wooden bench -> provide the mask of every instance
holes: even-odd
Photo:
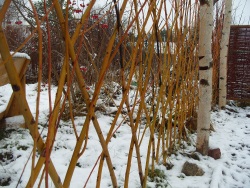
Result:
[[[25,74],[30,60],[26,54],[18,53],[13,56],[13,58],[14,64],[18,74],[24,90],[25,92],[25,82],[26,84]],[[14,93],[13,92],[8,103],[7,107],[4,111],[0,112],[0,120],[9,117],[14,117],[12,116],[23,115],[20,113],[20,109],[17,100],[14,95]],[[9,79],[5,68],[4,63],[1,57],[0,58],[0,87],[9,83]]]

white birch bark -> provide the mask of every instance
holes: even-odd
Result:
[[[199,97],[197,125],[197,139],[196,150],[203,155],[207,155],[208,153],[210,126],[211,100],[212,102],[212,59],[211,44],[212,40],[213,18],[213,0],[200,0],[200,18],[199,41]]]
[[[224,108],[226,104],[227,88],[227,60],[228,52],[229,36],[230,32],[232,4],[232,0],[226,0],[225,3],[224,21],[223,22],[222,37],[220,47],[220,59],[219,84],[219,105],[220,109],[223,109]]]

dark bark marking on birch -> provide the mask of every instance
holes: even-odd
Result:
[[[209,68],[209,66],[199,66],[199,70],[208,70]]]
[[[220,77],[220,80],[224,80],[224,77]]]
[[[203,59],[205,56],[199,56],[199,60]]]
[[[209,0],[200,0],[200,5],[202,6],[206,4],[206,5],[210,6],[209,2],[207,1]]]
[[[205,86],[209,86],[208,80],[205,79],[201,79],[200,82],[201,85]]]
[[[213,64],[212,60],[211,63],[210,61],[208,66],[199,66],[199,70],[206,70],[210,69],[213,65]]]
[[[203,128],[200,130],[205,131],[210,131],[210,127],[209,129]]]

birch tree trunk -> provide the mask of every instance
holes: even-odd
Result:
[[[198,106],[197,133],[197,139],[196,150],[203,155],[207,155],[208,153],[209,140],[210,128],[210,115],[211,111],[212,93],[212,59],[211,44],[212,40],[213,18],[213,0],[200,0],[200,17],[199,40],[199,102]]]
[[[220,47],[220,69],[219,76],[220,74],[219,85],[219,105],[220,109],[223,109],[224,108],[226,104],[227,86],[227,65],[228,47],[229,39],[231,20],[231,16],[232,0],[226,0],[225,3],[224,21],[223,24],[222,37]]]

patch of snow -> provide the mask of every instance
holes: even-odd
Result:
[[[13,57],[18,58],[25,58],[30,60],[31,59],[29,55],[25,53],[15,52],[17,53],[11,52],[10,51],[11,55],[14,54]]]

